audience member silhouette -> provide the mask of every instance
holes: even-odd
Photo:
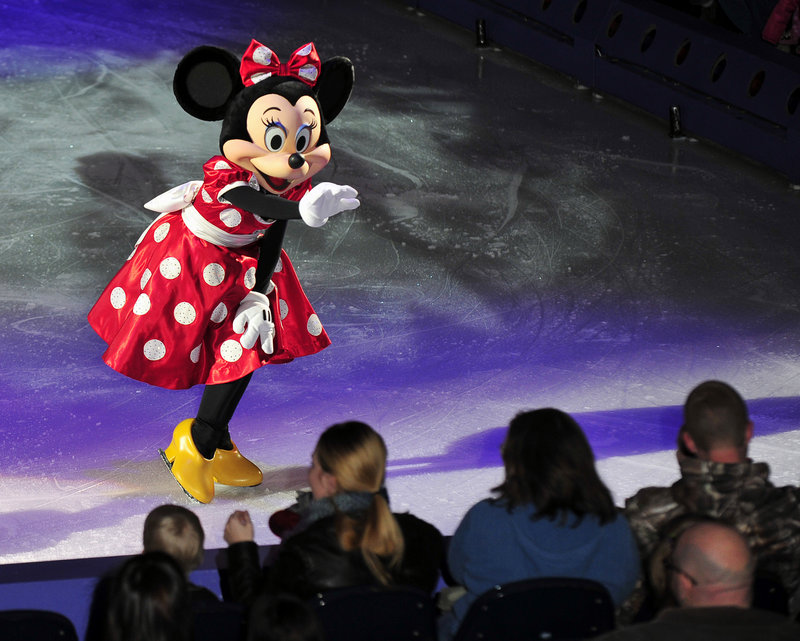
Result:
[[[200,566],[204,559],[204,531],[197,515],[185,507],[169,504],[155,507],[146,517],[143,530],[143,546],[144,552],[160,551],[168,554],[174,558],[182,568],[187,578],[190,601],[194,604],[219,601],[217,596],[206,588],[194,584],[189,581],[190,574]]]
[[[777,0],[774,5],[764,25],[762,32],[762,38],[773,45],[794,46],[800,44],[800,0]]]
[[[745,402],[734,388],[722,381],[705,381],[690,392],[684,405],[684,424],[679,433],[677,455],[681,478],[670,487],[645,487],[626,501],[625,512],[636,536],[643,560],[649,558],[663,537],[675,528],[675,521],[691,515],[712,517],[732,525],[745,536],[756,558],[758,574],[779,578],[790,596],[790,610],[794,616],[800,607],[800,488],[789,486],[776,488],[769,480],[769,465],[763,462],[753,462],[747,455],[754,429]],[[641,589],[625,608],[635,610],[643,601]]]
[[[600,637],[604,641],[662,641],[678,639],[685,641],[771,641],[796,640],[800,638],[800,626],[779,614],[751,608],[755,562],[745,538],[730,526],[712,522],[698,522],[688,527],[678,537],[673,550],[665,563],[669,583],[677,607],[664,609],[654,621],[621,628]]]
[[[259,567],[258,549],[254,541],[254,528],[248,512],[234,511],[226,524],[224,536],[229,545],[228,556],[230,592],[235,601],[249,605],[259,590],[284,591],[305,597],[334,588],[361,585],[408,585],[430,592],[436,588],[443,556],[443,540],[439,531],[432,525],[410,514],[391,514],[384,486],[387,451],[382,437],[368,425],[358,422],[347,422],[331,426],[321,435],[312,456],[312,463],[309,473],[310,494],[303,494],[291,511],[297,514],[297,523],[284,537],[273,558],[268,559],[263,571]]]
[[[165,553],[174,559],[184,573],[188,598],[192,608],[200,608],[205,604],[219,602],[217,596],[207,588],[193,584],[189,579],[191,573],[199,567],[204,558],[204,531],[197,515],[189,509],[177,505],[165,504],[155,508],[148,513],[143,528],[143,553],[156,552]],[[84,641],[103,641],[105,633],[105,620],[109,605],[110,592],[116,571],[99,579],[94,590]]]
[[[134,556],[127,560],[114,575],[110,585],[104,628],[104,641],[189,641],[192,637],[192,619],[185,575],[181,567],[170,555],[160,552],[151,552]]]
[[[610,492],[598,476],[592,450],[580,426],[567,414],[554,408],[519,413],[511,422],[501,450],[506,479],[493,491],[499,496],[481,501],[467,512],[451,540],[448,556],[449,573],[466,591],[440,619],[440,638],[447,638],[454,634],[472,602],[481,594],[496,585],[537,577],[574,577],[595,580],[607,588],[616,604],[620,603],[634,587],[641,567],[636,544],[627,522],[614,505]]]
[[[247,627],[246,641],[324,641],[324,632],[313,608],[308,602],[290,594],[274,594],[262,593],[255,600],[250,609]]]

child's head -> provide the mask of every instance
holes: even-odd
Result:
[[[322,641],[324,637],[324,632],[313,608],[309,603],[291,594],[274,594],[262,593],[255,600],[250,609],[247,630],[247,641]]]
[[[146,518],[143,533],[143,540],[144,552],[160,551],[168,554],[176,559],[187,575],[201,565],[204,555],[204,532],[198,517],[191,511],[181,506],[166,504],[153,509]]]
[[[146,552],[131,557],[121,566],[114,576],[109,590],[104,639],[108,641],[132,641],[136,639],[146,639],[150,641],[189,641],[192,637],[191,614],[186,579],[178,562],[169,554],[162,552]]]

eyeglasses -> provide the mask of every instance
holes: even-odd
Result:
[[[686,572],[674,563],[671,557],[664,558],[664,566],[666,570],[682,575],[688,579],[693,586],[698,586],[699,583],[693,576]]]

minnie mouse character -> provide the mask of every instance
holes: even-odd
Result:
[[[162,213],[140,237],[131,256],[105,289],[89,314],[90,325],[109,345],[102,359],[111,367],[130,378],[175,390],[206,384],[196,418],[183,421],[175,428],[170,445],[160,453],[186,494],[205,504],[214,498],[214,483],[250,487],[262,482],[262,471],[239,452],[229,435],[229,423],[255,369],[269,363],[281,363],[325,349],[331,342],[305,295],[282,244],[288,220],[301,219],[310,227],[320,227],[333,215],[359,207],[356,191],[350,186],[322,183],[312,188],[310,179],[330,162],[331,150],[325,127],[345,107],[354,83],[353,64],[341,56],[321,63],[313,43],[300,47],[284,65],[269,48],[253,39],[241,61],[225,50],[205,46],[192,50],[180,61],[174,76],[174,93],[181,107],[191,115],[207,121],[223,120],[219,154],[204,164],[204,180],[188,182],[148,202],[145,207]]]

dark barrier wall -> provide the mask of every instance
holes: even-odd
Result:
[[[485,20],[489,39],[566,74],[574,77],[587,86],[592,86],[595,39],[605,23],[609,2],[602,0],[594,2],[567,0],[559,0],[532,2],[520,0],[506,0],[502,2],[484,2],[472,0],[424,0],[417,3],[417,8],[434,13],[469,29],[475,29],[477,20]]]
[[[800,183],[800,56],[787,54],[758,39],[728,31],[660,3],[642,0],[420,0],[416,6],[474,31],[478,20],[483,20],[488,39],[568,75],[596,91],[618,97],[666,121],[673,106],[678,108],[684,133],[709,139],[777,170],[793,182]]]

